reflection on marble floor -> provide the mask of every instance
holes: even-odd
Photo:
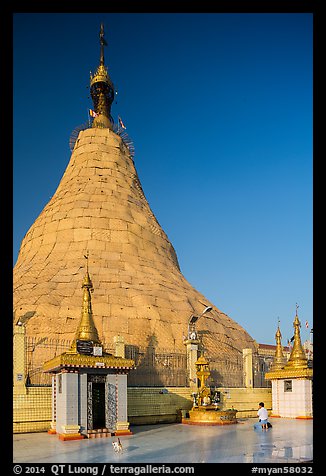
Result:
[[[273,429],[261,431],[252,429],[256,419],[239,420],[238,424],[225,426],[194,426],[178,424],[132,426],[133,435],[122,437],[123,454],[116,454],[113,449],[112,442],[115,438],[77,440],[77,441],[60,441],[56,435],[50,435],[43,433],[15,434],[13,438],[13,463],[41,463],[45,462],[54,463],[148,463],[281,463],[294,463],[312,461],[313,457],[313,421],[279,418],[273,418]]]

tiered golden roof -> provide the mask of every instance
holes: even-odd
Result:
[[[108,354],[104,354],[103,356],[98,356],[78,354],[70,354],[66,352],[48,361],[43,364],[43,371],[53,373],[58,372],[62,369],[89,368],[113,369],[127,371],[134,368],[134,361],[131,359],[126,359]]]

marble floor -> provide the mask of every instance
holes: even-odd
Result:
[[[253,430],[253,424],[257,421],[251,418],[239,420],[237,424],[225,426],[197,426],[178,423],[174,424],[131,426],[132,435],[120,437],[124,451],[120,454],[116,454],[111,443],[117,439],[113,437],[68,441],[60,441],[57,435],[51,435],[44,433],[14,434],[13,439],[13,463],[176,463],[297,463],[313,461],[313,421],[279,418],[270,419],[274,428],[267,430]]]

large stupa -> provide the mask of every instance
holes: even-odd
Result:
[[[206,355],[219,355],[223,359],[241,354],[243,348],[255,348],[255,341],[240,325],[219,309],[189,283],[180,270],[176,253],[171,243],[155,217],[146,199],[136,171],[130,147],[113,122],[111,108],[114,96],[114,88],[104,61],[104,31],[101,25],[100,36],[100,64],[89,81],[95,116],[89,127],[81,130],[75,142],[70,160],[55,193],[28,231],[22,241],[13,276],[14,296],[14,325],[25,316],[26,335],[30,336],[73,339],[80,319],[81,279],[85,271],[81,266],[86,255],[94,287],[92,303],[95,324],[104,342],[113,342],[114,336],[123,336],[126,344],[145,346],[149,341],[154,342],[157,348],[185,351],[183,339],[188,330],[189,318],[193,315],[200,315],[207,306],[213,308],[197,321],[197,330],[202,332]]]

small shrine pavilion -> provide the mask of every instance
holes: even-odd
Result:
[[[294,328],[294,340],[293,347],[288,361],[286,364],[283,354],[281,342],[281,334],[279,325],[275,336],[276,340],[276,351],[274,360],[272,365],[270,371],[265,374],[265,378],[272,381],[272,416],[277,417],[285,417],[311,419],[313,414],[312,401],[312,384],[313,370],[308,367],[308,360],[306,356],[301,342],[300,331],[300,323],[297,312],[298,306],[296,306],[296,313],[293,324]]]
[[[52,421],[49,433],[57,433],[62,440],[80,439],[86,437],[90,438],[94,437],[131,434],[127,416],[127,374],[134,366],[133,360],[115,356],[104,351],[93,319],[91,295],[94,288],[87,269],[82,285],[83,299],[81,317],[76,334],[70,349],[66,352],[59,355],[44,363],[43,370],[52,374]]]

